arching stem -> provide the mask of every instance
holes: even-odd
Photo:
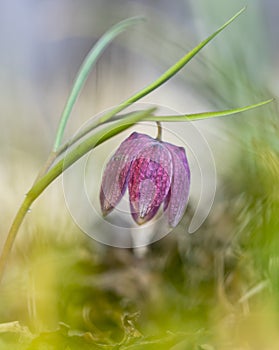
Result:
[[[0,257],[0,282],[1,282],[8,259],[11,250],[18,231],[26,214],[27,214],[30,207],[33,202],[36,198],[31,196],[27,194],[22,204],[17,213],[9,232],[4,245],[1,256]]]
[[[160,122],[156,122],[157,126],[157,130],[158,130],[156,139],[160,141],[162,140],[162,126]]]

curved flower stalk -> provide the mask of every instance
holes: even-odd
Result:
[[[131,214],[135,222],[140,225],[152,219],[156,214],[161,205],[164,204],[164,211],[167,211],[168,222],[171,227],[175,227],[183,216],[188,201],[190,182],[190,171],[184,148],[173,145],[169,143],[154,139],[147,135],[141,134],[134,132],[121,144],[106,166],[103,177],[101,186],[100,195],[101,208],[104,216],[112,211],[119,202],[128,187]]]
[[[92,149],[117,134],[143,120],[156,121],[171,121],[175,122],[225,116],[262,106],[270,102],[270,100],[244,107],[228,110],[177,116],[156,116],[154,108],[142,111],[138,111],[120,116],[119,113],[163,84],[180,71],[195,55],[238,17],[245,10],[243,9],[179,60],[157,79],[146,87],[124,101],[83,130],[73,139],[61,144],[67,122],[75,102],[94,64],[105,48],[116,36],[134,24],[139,22],[139,18],[134,18],[123,21],[110,29],[90,52],[82,65],[76,79],[62,115],[58,128],[53,148],[47,160],[38,175],[33,185],[26,195],[16,215],[8,233],[0,258],[0,282],[16,236],[24,218],[32,204],[49,185],[65,170]],[[178,147],[170,144],[157,141],[146,135],[138,135],[133,138],[142,139],[143,143],[130,152],[128,157],[129,161],[124,160],[125,165],[122,175],[115,166],[114,172],[119,181],[118,190],[108,180],[104,180],[102,206],[105,214],[112,210],[122,196],[127,186],[130,194],[132,216],[136,222],[141,223],[151,219],[156,213],[162,203],[168,216],[169,224],[174,227],[179,221],[187,203],[190,177],[187,160],[184,151]],[[183,204],[180,203],[180,192],[176,197],[174,193],[185,191]],[[138,180],[139,175],[148,182]],[[113,188],[112,194],[107,193],[109,188]],[[100,125],[104,125],[102,129],[98,129]],[[70,146],[70,151],[66,152]]]

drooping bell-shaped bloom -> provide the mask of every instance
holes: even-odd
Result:
[[[189,196],[190,178],[190,171],[184,148],[152,138],[147,135],[134,132],[125,140],[121,144],[107,164],[103,176],[100,193],[100,198],[102,213],[106,215],[114,209],[124,195],[128,186],[131,215],[137,224],[142,224],[152,219],[156,215],[162,203],[170,226],[175,227],[181,219],[185,211]]]

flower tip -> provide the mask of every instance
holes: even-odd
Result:
[[[147,221],[146,217],[138,217],[136,221],[138,225],[142,225],[146,223],[148,220]]]
[[[103,210],[102,208],[102,216],[105,217],[109,214],[111,210]]]
[[[137,212],[133,211],[131,211],[132,217],[135,222],[140,226],[144,224],[148,221],[149,221],[149,216],[147,215],[141,215]]]
[[[104,196],[101,196],[101,205],[102,216],[105,217],[115,208],[110,204],[110,202],[104,198],[102,198]]]

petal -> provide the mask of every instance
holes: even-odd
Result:
[[[153,218],[157,212],[161,204],[165,199],[170,189],[172,176],[172,158],[170,153],[163,143],[153,139],[153,144],[149,144],[141,150],[133,161],[129,172],[128,185],[131,213],[134,220],[139,224],[141,224]]]
[[[136,223],[140,225],[152,219],[156,214],[160,206],[161,202],[158,206],[152,204],[156,195],[156,186],[153,181],[149,179],[146,179],[139,183],[139,192],[140,194],[137,201],[130,201],[130,206],[131,214]]]
[[[168,220],[169,225],[173,227],[177,226],[183,215],[185,211],[187,204],[189,196],[190,184],[190,171],[189,166],[184,148],[180,147],[167,143],[164,144],[169,150],[172,156],[173,168],[173,177],[170,191],[165,201],[164,206],[165,211],[167,208]]]
[[[129,172],[132,161],[136,156],[141,149],[148,143],[153,142],[152,138],[146,135],[134,132],[126,139],[122,142],[106,166],[103,176],[101,185],[100,194],[100,198],[101,208],[103,215],[108,214],[119,202],[124,194],[127,187],[127,176]]]

